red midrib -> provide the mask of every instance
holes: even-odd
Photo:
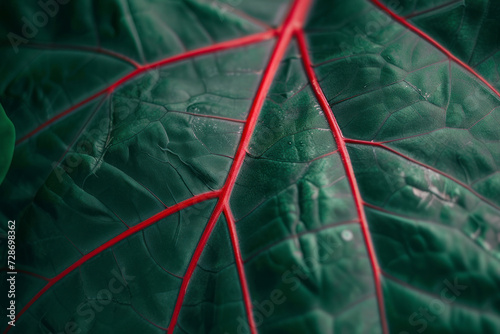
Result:
[[[395,13],[380,1],[378,0],[369,0],[373,3],[383,11],[393,18],[396,21],[402,25],[418,35],[438,49],[450,59],[462,67],[480,80],[484,84],[495,94],[500,98],[500,92],[492,85],[480,74],[474,69],[466,63],[458,58],[454,55],[447,49],[429,35],[419,28],[410,23],[407,18],[401,16]]]
[[[304,66],[306,72],[312,88],[320,105],[323,110],[334,136],[352,192],[366,246],[373,272],[376,292],[378,305],[383,333],[389,333],[381,284],[381,270],[377,260],[375,251],[369,230],[367,219],[363,207],[363,202],[355,176],[351,160],[347,149],[345,140],[328,102],[320,86],[312,66],[313,65],[308,53],[307,46],[303,32],[299,31],[297,34],[297,39]]]
[[[282,27],[278,28],[278,41],[272,53],[250,109],[246,124],[243,131],[241,139],[236,152],[235,158],[230,170],[218,202],[207,225],[190,262],[182,283],[173,313],[169,323],[168,334],[173,334],[180,312],[190,280],[205,246],[212,231],[222,212],[228,208],[230,196],[244,160],[248,146],[256,125],[259,115],[280,63],[288,47],[294,33],[301,29],[310,4],[310,0],[295,0],[295,1]],[[242,288],[245,308],[249,318],[250,329],[252,334],[256,334],[257,332],[253,318],[251,307],[251,301],[247,283],[243,268],[238,263],[242,260],[239,252],[235,254],[238,269],[240,284]],[[237,240],[236,230],[234,226],[230,226],[231,241]],[[228,224],[233,224],[231,215],[228,220]],[[238,247],[233,241],[233,248]]]

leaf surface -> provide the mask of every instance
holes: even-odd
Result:
[[[500,327],[499,267],[500,253],[500,170],[499,93],[496,51],[500,45],[496,33],[498,4],[476,1],[467,6],[455,1],[285,1],[110,1],[58,4],[56,13],[30,37],[23,35],[23,17],[32,18],[41,7],[10,1],[1,4],[0,49],[2,53],[0,99],[17,130],[13,163],[0,189],[2,222],[16,218],[17,321],[4,332],[37,333],[359,333],[495,333]],[[8,38],[9,31],[30,40],[13,48]]]
[[[4,109],[0,104],[0,124],[1,140],[0,151],[2,152],[2,156],[0,158],[0,183],[2,182],[6,175],[10,165],[14,150],[15,134],[15,130],[13,125],[9,118],[6,115]]]

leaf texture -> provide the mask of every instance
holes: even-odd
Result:
[[[493,1],[284,1],[194,0],[172,1],[111,0],[80,2],[49,1],[46,24],[33,25],[42,4],[7,1],[0,4],[1,101],[17,132],[12,166],[0,188],[3,235],[7,220],[16,219],[16,326],[6,326],[4,333],[420,333],[496,333],[500,328],[500,138],[498,58],[498,5]],[[12,32],[27,40],[12,46]],[[2,155],[8,157],[9,145],[2,137]],[[27,20],[36,29],[27,37]]]
[[[10,166],[14,150],[15,134],[15,129],[11,121],[6,115],[4,109],[0,104],[0,120],[1,142],[0,146],[2,154],[0,158],[0,184],[4,179]]]

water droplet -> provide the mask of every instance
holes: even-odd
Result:
[[[341,233],[341,237],[346,241],[351,241],[353,238],[354,237],[352,231],[348,230],[343,230]]]

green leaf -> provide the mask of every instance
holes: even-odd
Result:
[[[15,129],[11,121],[6,115],[4,109],[0,104],[0,153],[0,185],[5,177],[10,166],[14,150],[15,134]]]
[[[497,333],[500,329],[500,120],[498,11],[500,7],[491,1],[451,1],[203,0],[112,0],[88,2],[53,0],[25,3],[8,0],[0,4],[1,100],[17,131],[13,160],[0,190],[0,214],[4,239],[11,235],[7,221],[16,220],[15,260],[2,251],[2,292],[13,288],[7,280],[15,270],[15,297],[1,298],[0,307],[7,309],[15,299],[15,322],[6,323],[4,332],[21,333],[411,333]],[[14,138],[11,122],[1,113],[9,130],[0,132]],[[2,152],[13,146],[13,139],[1,140]],[[9,163],[0,162],[0,180]]]

